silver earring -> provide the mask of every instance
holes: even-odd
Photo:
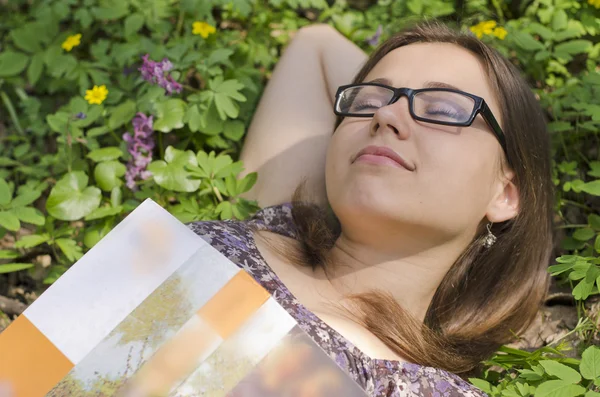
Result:
[[[497,240],[497,238],[491,231],[492,222],[491,222],[486,226],[488,234],[485,236],[483,240],[483,244],[485,248],[489,248],[494,245],[494,244]]]

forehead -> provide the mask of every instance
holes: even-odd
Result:
[[[384,56],[367,75],[364,81],[367,82],[377,78],[389,79],[394,87],[423,88],[429,83],[435,82],[449,84],[461,90],[484,98],[495,114],[499,113],[496,99],[490,86],[483,65],[476,56],[467,50],[454,44],[444,43],[415,43],[395,49]]]

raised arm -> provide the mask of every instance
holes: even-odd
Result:
[[[333,99],[338,86],[349,83],[367,58],[363,51],[334,29],[327,25],[313,25],[299,30],[281,57],[264,92],[248,131],[241,155],[247,173],[258,171],[258,181],[252,190],[244,196],[250,199],[256,199],[261,207],[289,202],[296,187],[304,178],[308,179],[307,189],[314,198],[321,202],[326,200],[324,174],[326,149],[334,126]]]

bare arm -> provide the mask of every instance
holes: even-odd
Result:
[[[295,188],[304,178],[308,179],[307,189],[314,198],[323,203],[326,199],[324,175],[326,149],[334,126],[333,99],[338,86],[350,83],[367,58],[363,51],[328,25],[313,25],[299,30],[279,61],[265,90],[248,131],[241,155],[247,173],[258,171],[258,182],[244,197],[258,200],[259,205],[263,207],[290,201]]]

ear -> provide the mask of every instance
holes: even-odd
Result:
[[[519,213],[519,192],[517,187],[512,181],[514,174],[512,171],[508,171],[503,176],[502,180],[498,180],[496,184],[496,190],[488,207],[486,214],[487,219],[491,222],[496,223],[502,222],[513,218]]]

